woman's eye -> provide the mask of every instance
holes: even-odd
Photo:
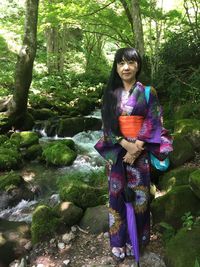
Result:
[[[131,65],[135,64],[135,61],[130,61],[127,63]]]

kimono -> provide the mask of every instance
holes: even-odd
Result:
[[[132,203],[135,212],[138,240],[141,246],[148,244],[150,237],[150,167],[149,150],[160,158],[165,158],[172,149],[172,142],[170,138],[163,138],[161,133],[166,132],[162,125],[162,113],[155,89],[151,87],[148,104],[145,97],[145,87],[139,82],[137,82],[131,93],[127,92],[120,88],[116,90],[117,101],[117,115],[127,116],[132,115],[142,116],[144,118],[142,126],[136,139],[132,138],[126,137],[127,140],[133,142],[137,139],[145,142],[144,150],[142,152],[132,165],[123,162],[123,157],[127,151],[118,143],[118,136],[115,136],[112,132],[106,133],[104,131],[104,137],[94,146],[97,150],[105,159],[111,163],[111,168],[108,174],[109,192],[109,225],[110,243],[111,247],[124,247],[126,243],[131,244],[127,226],[127,217],[124,196],[124,187],[126,183],[134,192],[135,198]]]

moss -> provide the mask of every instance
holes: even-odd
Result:
[[[50,164],[58,166],[67,166],[72,164],[75,159],[77,155],[77,153],[69,148],[64,142],[57,141],[46,145],[46,146],[43,150],[42,156],[47,163]]]
[[[73,117],[75,118],[70,118],[62,119],[59,121],[58,132],[58,136],[72,136],[78,133],[79,132],[83,131],[85,129],[85,125],[84,120],[86,120],[82,117]]]
[[[35,244],[43,240],[50,239],[48,238],[52,237],[58,226],[60,222],[60,220],[55,214],[50,207],[43,205],[41,205],[36,208],[33,213],[31,228],[31,236],[33,244]]]
[[[171,190],[173,186],[186,185],[190,184],[189,183],[189,177],[190,173],[191,173],[197,169],[194,167],[189,167],[191,168],[185,167],[179,167],[177,168],[172,170],[166,173],[162,176],[158,179],[160,179],[159,183],[159,187],[161,190],[165,190],[167,191]]]
[[[174,140],[173,145],[174,150],[170,154],[170,160],[173,166],[177,167],[194,158],[195,156],[194,148],[193,148],[191,144],[187,139],[187,138],[178,134],[179,135],[176,135]]]
[[[41,156],[42,154],[42,149],[41,145],[37,144],[36,144],[34,145],[33,145],[27,148],[27,150],[25,152],[24,158],[29,160],[33,160]]]
[[[101,195],[102,197],[102,190],[88,185],[85,183],[78,181],[74,182],[69,182],[68,185],[64,186],[65,187],[60,187],[59,194],[60,194],[60,198],[64,201],[68,201],[72,202],[76,205],[82,208],[84,208],[96,206],[104,203],[99,203],[100,199],[102,201],[106,200],[104,198],[100,198]]]
[[[19,168],[22,161],[21,155],[16,146],[9,142],[6,145],[6,141],[1,147],[0,145],[0,170],[8,170],[15,169]]]
[[[0,177],[0,190],[7,190],[14,187],[17,187],[23,183],[23,178],[19,175],[13,172],[9,172],[8,174],[1,176]]]
[[[179,106],[177,106],[175,111],[173,115],[175,120],[186,119],[199,119],[200,113],[199,108],[199,104],[192,103],[192,106],[191,103],[189,103]]]
[[[200,170],[195,170],[197,171],[192,172],[189,177],[189,182],[192,190],[199,199],[200,199]]]
[[[164,221],[170,224],[176,228],[178,228],[182,225],[181,218],[185,213],[191,211],[193,215],[194,214],[197,214],[199,210],[199,206],[200,202],[199,200],[194,194],[190,188],[189,185],[184,185],[180,186],[176,186],[171,189],[168,193],[163,196],[157,198],[152,201],[151,206],[151,207],[154,223],[158,223],[159,222]]]
[[[189,232],[188,230],[184,228],[178,231],[178,232],[175,237],[172,238],[168,243],[166,247],[166,260],[167,266],[174,267],[192,267],[196,264],[195,263],[196,258],[200,263],[200,226],[195,226]]]
[[[0,143],[1,145],[6,141],[10,139],[5,135],[0,135]]]
[[[38,134],[33,132],[25,131],[24,132],[14,133],[11,135],[11,140],[14,139],[16,139],[19,143],[20,141],[20,147],[28,147],[34,144],[38,144],[39,140]]]

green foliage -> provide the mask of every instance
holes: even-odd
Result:
[[[162,233],[162,238],[165,244],[175,235],[175,230],[173,226],[165,222],[161,222],[158,224],[162,227],[163,235]]]
[[[196,258],[194,267],[200,267],[200,265],[198,261],[198,258],[197,260]]]
[[[181,217],[181,219],[183,222],[183,228],[184,226],[187,230],[191,230],[191,229],[194,224],[194,216],[190,213],[192,212],[187,212],[184,214],[185,215]]]

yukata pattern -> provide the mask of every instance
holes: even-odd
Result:
[[[127,116],[132,115],[144,116],[144,121],[142,127],[137,137],[137,139],[145,142],[145,149],[136,160],[133,165],[123,163],[123,159],[122,159],[126,152],[118,142],[118,137],[114,135],[111,131],[108,133],[104,132],[104,136],[96,145],[97,151],[108,161],[112,164],[108,175],[109,191],[109,223],[110,243],[111,247],[123,247],[126,243],[130,243],[127,227],[127,217],[124,199],[124,186],[127,180],[128,186],[135,192],[135,199],[132,204],[134,208],[136,219],[138,238],[140,245],[147,245],[150,239],[150,204],[149,200],[150,190],[150,163],[148,153],[150,151],[156,154],[160,154],[163,159],[172,149],[172,144],[171,139],[162,140],[161,133],[166,130],[162,127],[161,116],[162,114],[155,89],[151,87],[150,95],[148,103],[147,103],[144,92],[145,88],[140,82],[137,82],[129,97],[122,89],[116,89],[117,104],[117,116],[123,115]],[[127,140],[134,141],[136,140],[127,137]],[[162,142],[164,149],[160,149]]]

